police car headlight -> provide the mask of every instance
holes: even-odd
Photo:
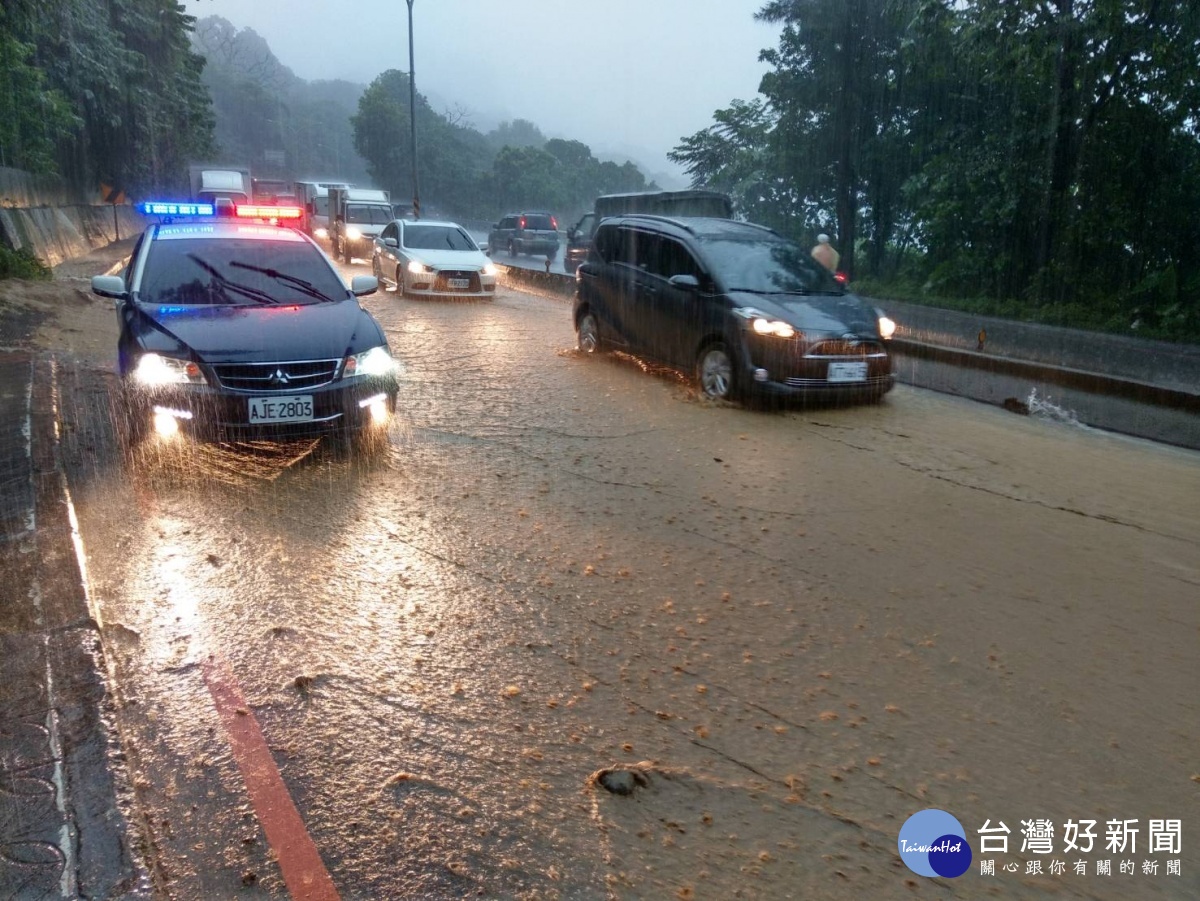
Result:
[[[155,353],[146,353],[139,358],[131,374],[136,383],[145,387],[158,387],[177,384],[205,384],[206,380],[198,365],[194,362],[160,355]]]
[[[358,376],[381,376],[394,375],[397,370],[397,365],[386,346],[378,346],[361,353],[348,356],[345,361],[343,372],[343,377],[347,378]]]

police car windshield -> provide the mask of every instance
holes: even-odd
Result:
[[[343,283],[309,244],[289,241],[218,239],[156,240],[150,248],[136,298],[140,303],[180,305],[310,304],[347,298],[347,291]],[[286,272],[290,277],[286,279],[272,277],[276,272]]]

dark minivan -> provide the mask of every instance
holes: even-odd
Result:
[[[559,246],[558,226],[555,217],[546,212],[522,212],[505,215],[490,231],[488,244],[491,252],[506,251],[509,255],[517,256],[523,253],[543,255],[553,257],[557,254]]]
[[[752,395],[880,397],[894,386],[887,343],[895,325],[877,309],[851,293],[801,247],[766,227],[724,219],[632,215],[606,219],[598,227],[588,259],[578,270],[574,318],[580,350],[591,353],[612,347],[660,361],[694,374],[704,394],[712,398],[744,398]]]

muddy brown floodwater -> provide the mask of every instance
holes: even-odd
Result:
[[[342,898],[1023,898],[1182,899],[1200,897],[1200,693],[1200,455],[901,387],[879,405],[764,412],[701,402],[686,381],[628,358],[578,355],[566,303],[505,290],[491,304],[412,302],[387,291],[366,299],[405,365],[398,418],[381,453],[351,458],[318,444],[163,447],[125,455],[111,425],[112,309],[63,280],[60,301],[32,340],[57,356],[65,455],[155,879],[164,898],[288,897],[245,770],[218,711],[221,679],[237,686],[292,799]],[[959,879],[925,878],[906,869],[896,850],[901,825],[922,808],[942,808],[960,820],[976,858]],[[1008,853],[989,853],[996,875],[981,875],[979,829],[1005,823]],[[1181,820],[1181,851],[1151,850],[1151,820]],[[1064,851],[1066,821],[1097,820],[1092,852]],[[1107,821],[1138,820],[1136,846],[1123,853],[1106,848]],[[1021,831],[1037,819],[1053,823],[1053,854],[1038,855]]]

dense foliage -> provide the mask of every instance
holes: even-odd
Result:
[[[771,66],[756,98],[716,112],[712,126],[685,139],[670,156],[686,167],[694,182],[732,191],[747,217],[771,224],[806,242],[822,229],[835,236],[846,267],[861,281],[918,299],[943,297],[1064,323],[1120,330],[1131,328],[1172,337],[1200,337],[1200,139],[1200,4],[1185,0],[769,0],[757,17],[782,26],[779,44],[762,55]]]
[[[66,186],[81,196],[96,197],[102,184],[132,192],[178,182],[188,160],[211,151],[212,116],[208,94],[199,80],[204,60],[190,49],[189,36],[193,20],[172,0],[0,0],[0,164],[45,175],[59,175]]]
[[[0,280],[12,278],[31,280],[50,280],[53,276],[53,270],[41,260],[28,248],[12,249],[0,242]]]
[[[512,209],[545,209],[570,217],[590,208],[595,197],[607,192],[645,190],[654,187],[631,161],[623,164],[597,160],[588,146],[578,141],[546,138],[535,124],[522,119],[506,122],[485,135],[471,126],[461,114],[435,112],[424,96],[417,90],[418,183],[423,209],[442,211],[461,217],[495,218]],[[409,74],[391,69],[378,77],[364,92],[352,122],[355,146],[368,163],[373,181],[401,200],[413,197]]]

